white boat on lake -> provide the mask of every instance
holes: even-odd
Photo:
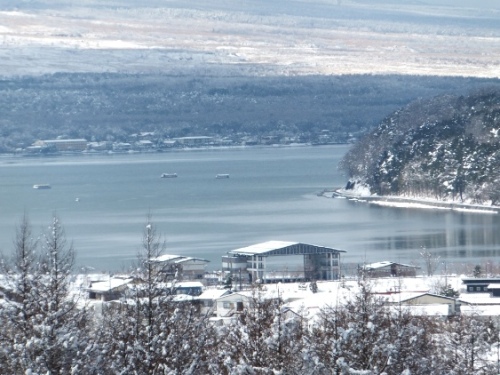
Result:
[[[32,188],[37,189],[51,189],[51,186],[48,184],[36,184],[32,186],[34,187]]]
[[[229,174],[217,174],[215,178],[218,179],[227,179],[229,178]]]
[[[160,177],[163,178],[176,178],[178,177],[177,173],[162,173]]]

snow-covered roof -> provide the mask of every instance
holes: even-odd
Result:
[[[270,241],[259,243],[249,246],[237,249],[231,251],[231,253],[246,254],[251,255],[256,254],[260,254],[268,252],[273,250],[280,249],[298,244],[297,242],[278,241]]]
[[[427,294],[427,292],[400,292],[402,293],[380,294],[374,294],[375,297],[378,297],[390,303],[396,304],[399,303],[403,303]]]
[[[439,295],[427,292],[402,292],[400,293],[394,293],[389,295],[385,295],[382,297],[388,301],[386,302],[395,303],[401,303],[405,304],[420,297],[427,296],[433,297],[440,300],[451,302],[455,300],[455,298]],[[432,304],[437,304],[436,302]],[[448,302],[444,304],[449,304]]]
[[[222,297],[217,298],[217,301],[221,301],[226,299],[231,300],[250,300],[252,297],[252,293],[250,292],[236,292],[234,293],[233,293],[221,296]]]
[[[494,283],[493,284],[489,284],[487,287],[487,289],[500,289],[500,284]]]
[[[197,281],[182,281],[184,282],[179,282],[174,286],[179,287],[185,287],[183,288],[192,287],[199,287],[203,288],[204,287],[202,283]]]
[[[169,289],[172,288],[204,288],[204,286],[201,282],[197,281],[175,281],[174,283],[170,282],[163,284],[160,283],[159,285]]]
[[[151,260],[161,262],[170,261],[175,259],[184,258],[178,255],[168,254],[164,254],[158,257],[154,258]]]
[[[194,257],[190,257],[178,255],[168,254],[164,254],[158,257],[150,259],[152,261],[160,263],[176,263],[176,264],[185,262],[189,261],[193,261],[210,262],[210,261],[205,259]]]
[[[92,282],[91,286],[87,289],[90,291],[95,292],[106,292],[126,285],[133,281],[133,278],[111,278],[108,280],[104,281]]]
[[[377,262],[369,264],[364,265],[363,268],[366,270],[371,270],[378,269],[393,265],[393,264],[396,265],[406,267],[415,268],[419,268],[419,267],[411,265],[404,264],[388,261],[380,261],[382,262]]]
[[[208,289],[204,291],[203,292],[203,293],[195,298],[195,299],[204,300],[213,300],[219,298],[223,296],[231,293],[231,291],[227,289]]]
[[[344,252],[346,251],[319,246],[296,242],[271,240],[266,242],[259,243],[249,246],[229,251],[230,254],[239,255],[246,255],[250,256],[255,255],[294,255],[315,253]],[[292,253],[281,253],[278,251],[293,247],[296,251]]]

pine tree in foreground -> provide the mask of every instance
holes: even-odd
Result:
[[[57,216],[54,215],[48,230],[43,237],[43,242],[38,249],[37,242],[32,239],[29,221],[25,217],[19,227],[15,242],[14,257],[9,266],[5,265],[11,291],[11,297],[7,306],[1,312],[8,322],[8,334],[5,338],[10,345],[11,352],[6,353],[6,361],[3,365],[10,368],[8,373],[45,374],[65,374],[78,373],[78,369],[86,363],[83,353],[89,338],[86,328],[89,320],[85,306],[78,304],[78,296],[73,295],[70,288],[71,272],[74,262],[74,250],[71,244],[67,243],[63,229]]]
[[[105,309],[99,328],[100,336],[100,345],[103,355],[99,358],[102,374],[195,374],[204,373],[203,369],[207,362],[206,351],[212,344],[205,317],[200,317],[194,305],[189,302],[177,301],[173,292],[176,283],[175,279],[166,280],[166,275],[155,259],[164,253],[165,245],[149,216],[143,233],[142,246],[137,257],[137,264],[133,273],[134,281],[126,294],[126,299],[113,304]]]

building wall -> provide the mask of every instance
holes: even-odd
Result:
[[[421,305],[442,304],[450,306],[449,310],[451,315],[452,314],[460,311],[460,304],[454,299],[440,297],[435,295],[427,294],[420,296],[405,302],[405,304],[412,305]]]
[[[239,313],[247,306],[249,302],[249,298],[244,296],[240,294],[235,293],[228,296],[224,296],[217,300],[216,309],[218,317],[225,317],[230,315],[234,313]]]
[[[82,151],[86,150],[87,146],[87,141],[83,139],[68,139],[66,140],[43,140],[43,144],[48,147],[54,147],[58,151]]]

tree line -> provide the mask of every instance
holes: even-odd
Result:
[[[262,298],[259,286],[255,286],[251,304],[231,322],[217,324],[201,313],[192,304],[176,302],[165,281],[165,274],[150,260],[165,251],[165,242],[148,215],[142,235],[142,245],[132,272],[135,281],[121,302],[110,304],[99,314],[92,310],[85,297],[71,286],[74,275],[71,271],[75,254],[72,244],[67,241],[59,219],[55,214],[46,233],[39,237],[34,236],[27,216],[23,218],[17,228],[12,256],[2,258],[4,300],[0,307],[0,318],[3,326],[0,332],[0,373],[7,374],[225,374],[270,374],[324,375],[353,374],[498,374],[500,367],[499,329],[496,321],[458,315],[448,320],[413,315],[402,306],[389,307],[386,302],[374,296],[369,279],[361,277],[350,301],[328,305],[313,316],[308,316],[305,311],[290,311],[281,298]]]
[[[312,141],[324,130],[344,141],[372,128],[389,113],[419,97],[431,97],[449,92],[464,93],[473,88],[491,84],[497,80],[451,77],[430,77],[389,75],[385,76],[365,75],[287,77],[271,76],[261,77],[235,76],[225,70],[225,74],[197,75],[180,72],[176,75],[160,74],[61,73],[36,77],[13,77],[0,80],[0,152],[12,152],[29,146],[38,139],[83,138],[89,141],[127,142],[132,134],[143,132],[154,132],[158,139],[198,135],[228,137],[240,135],[300,137],[304,141]]]

